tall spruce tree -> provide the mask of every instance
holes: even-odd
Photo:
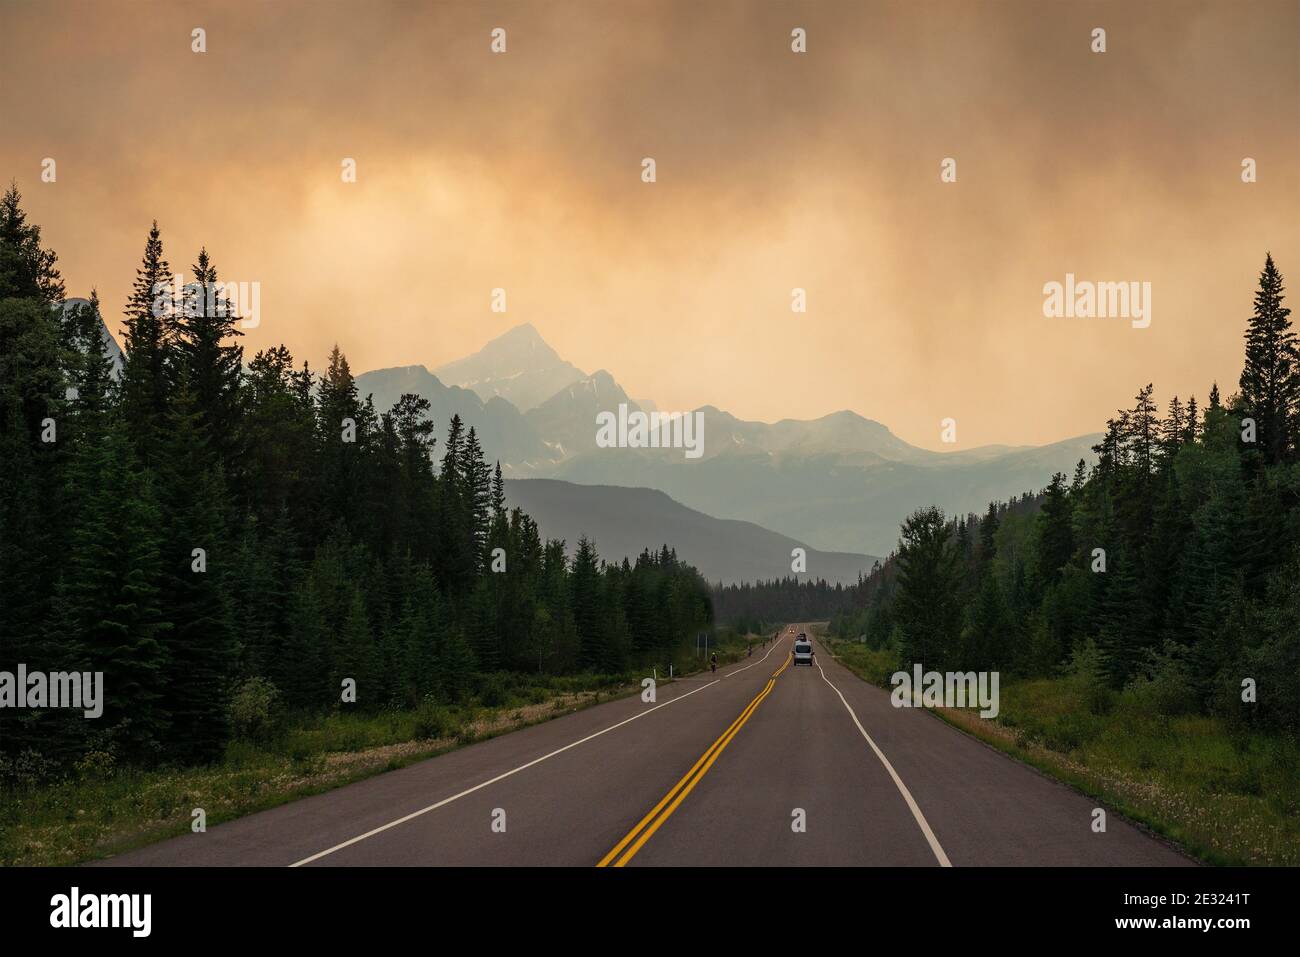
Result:
[[[210,447],[208,429],[189,380],[188,368],[181,363],[168,412],[165,443],[161,447],[159,479],[160,499],[166,512],[165,535],[160,545],[164,584],[163,613],[171,627],[167,634],[168,674],[165,701],[172,723],[168,743],[171,754],[205,762],[219,756],[229,734],[227,698],[235,671],[237,650],[233,638],[229,580],[238,570],[234,567],[235,543],[229,529],[227,494],[220,463]]]
[[[42,247],[40,227],[28,222],[15,184],[0,199],[0,661],[12,663],[55,660],[62,651],[49,645],[46,624],[52,608],[52,584],[65,570],[61,532],[68,506],[64,499],[62,470],[67,458],[59,430],[66,436],[66,389],[70,367],[76,363],[60,318],[63,285],[54,251]],[[34,730],[22,712],[0,708],[0,753],[41,752],[40,740],[25,733]]]
[[[1038,575],[1044,585],[1054,584],[1060,579],[1061,570],[1070,560],[1074,553],[1073,524],[1073,512],[1065,484],[1064,473],[1056,473],[1044,493],[1042,516],[1039,522],[1038,561]]]
[[[1297,417],[1300,413],[1300,354],[1297,350],[1297,338],[1289,321],[1290,309],[1283,305],[1284,293],[1283,279],[1269,253],[1259,280],[1259,287],[1254,298],[1254,309],[1245,334],[1246,347],[1244,367],[1240,379],[1240,402],[1243,412],[1256,420],[1259,449],[1267,462],[1280,463],[1292,457]]]
[[[228,477],[237,473],[236,462],[240,441],[242,348],[235,341],[244,334],[238,327],[234,308],[219,285],[217,272],[204,246],[191,268],[194,278],[185,288],[183,306],[175,320],[176,340],[174,347],[175,362],[185,367],[189,386],[193,393],[195,405],[213,451]]]
[[[603,634],[601,614],[601,584],[598,554],[593,544],[584,536],[580,539],[573,561],[571,576],[571,603],[573,619],[578,643],[577,647],[579,668],[585,671],[597,670],[602,663],[603,655],[601,646]]]
[[[30,299],[48,305],[60,302],[64,299],[64,284],[57,266],[58,254],[42,245],[40,227],[27,221],[27,216],[21,205],[21,195],[15,182],[11,184],[0,199],[0,299]]]
[[[155,219],[147,237],[141,263],[125,308],[123,349],[125,354],[122,385],[123,413],[141,458],[147,467],[156,467],[165,433],[167,409],[171,393],[168,360],[175,339],[176,303],[173,296],[171,268],[164,256],[160,230]]]
[[[940,668],[952,661],[955,655],[960,623],[960,612],[956,602],[958,581],[955,551],[950,540],[951,531],[940,509],[931,507],[916,511],[904,521],[898,552],[899,567],[898,590],[895,599],[895,616],[904,636],[904,653],[909,663],[918,663],[927,668]]]

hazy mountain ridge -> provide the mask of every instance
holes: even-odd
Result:
[[[558,462],[578,454],[596,450],[596,415],[602,411],[616,411],[620,404],[626,404],[630,411],[639,410],[638,404],[632,401],[607,371],[600,370],[564,387],[559,392],[525,414],[525,418],[549,449],[558,455],[553,461]]]
[[[632,563],[645,548],[655,550],[666,542],[680,558],[696,567],[711,582],[733,583],[791,576],[792,549],[805,547],[807,572],[793,575],[801,580],[823,578],[833,583],[852,583],[869,572],[876,558],[868,555],[821,551],[748,521],[719,519],[687,507],[657,489],[602,485],[588,486],[547,479],[506,481],[506,499],[536,519],[545,537],[563,538],[571,555],[581,535],[587,535],[605,561],[620,562],[625,556]]]
[[[918,507],[937,503],[949,513],[983,512],[989,502],[1044,487],[1055,470],[1070,473],[1080,457],[1091,461],[1097,436],[1087,436],[986,461],[909,463],[884,461],[862,465],[855,454],[738,452],[689,462],[664,456],[655,451],[614,449],[577,456],[558,465],[556,476],[580,484],[642,485],[660,489],[682,504],[720,518],[744,519],[823,548],[886,554],[896,546],[900,521]]]
[[[497,393],[485,400],[475,389],[447,384],[421,364],[370,371],[357,377],[358,392],[385,412],[406,392],[425,397],[440,432],[454,414],[475,428],[489,461],[499,460],[508,479],[558,479],[536,485],[511,481],[546,534],[566,538],[572,546],[585,531],[608,558],[634,557],[645,547],[668,542],[715,581],[730,582],[789,574],[790,548],[808,548],[810,575],[850,583],[873,559],[894,550],[900,521],[919,505],[938,504],[951,514],[983,511],[988,502],[1044,487],[1056,471],[1070,472],[1081,458],[1091,463],[1098,435],[1081,436],[1044,446],[986,446],[946,453],[912,447],[882,424],[845,409],[813,420],[784,419],[774,423],[745,421],[711,405],[698,409],[704,420],[704,457],[691,461],[676,451],[596,448],[595,414],[626,404],[631,412],[640,409],[606,369],[573,378],[525,413]],[[553,369],[558,358],[528,326],[523,336],[512,336],[511,361],[530,349]],[[120,374],[123,352],[102,322],[105,349]],[[64,308],[88,302],[69,298]]]
[[[489,460],[502,459],[504,470],[506,462],[519,463],[548,460],[550,454],[522,413],[506,399],[494,396],[486,402],[473,390],[445,384],[425,367],[416,365],[377,370],[357,376],[358,392],[363,398],[371,394],[377,410],[385,412],[405,393],[420,395],[431,402],[430,416],[437,426],[438,445],[434,452],[439,456],[447,422],[456,414],[474,428]]]
[[[481,350],[469,356],[438,367],[432,371],[443,383],[472,390],[485,402],[496,395],[510,402],[520,411],[526,412],[550,398],[570,384],[584,377],[585,373],[562,358],[550,347],[531,324],[525,323],[488,342]]]
[[[844,409],[813,420],[785,419],[770,423],[743,420],[710,404],[697,409],[703,420],[703,457],[687,460],[679,450],[597,449],[595,413],[640,408],[605,369],[586,376],[559,357],[530,325],[522,325],[493,340],[472,356],[438,367],[474,385],[450,385],[421,365],[379,370],[357,377],[361,394],[374,393],[377,408],[384,411],[405,391],[429,397],[434,421],[444,424],[454,412],[477,430],[489,461],[499,459],[507,479],[552,478],[587,486],[651,487],[709,518],[755,522],[778,535],[852,553],[887,554],[896,544],[899,522],[915,508],[936,503],[949,512],[983,511],[989,501],[1044,487],[1055,471],[1071,472],[1080,458],[1092,463],[1097,435],[1078,436],[1045,446],[988,446],[942,452],[913,447],[881,423]],[[532,405],[524,412],[502,397],[513,389],[509,383],[525,384],[516,391]],[[550,380],[563,383],[548,395],[536,400],[539,387]]]

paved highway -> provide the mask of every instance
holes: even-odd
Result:
[[[980,743],[919,709],[894,709],[887,692],[861,681],[818,646],[814,668],[789,666],[795,628],[742,662],[663,686],[653,704],[634,696],[584,710],[334,790],[100,862],[109,865],[415,866],[448,865],[743,865],[979,866],[984,865],[1177,865],[1192,861],[1111,813],[1105,834],[1091,830],[1095,802]]]

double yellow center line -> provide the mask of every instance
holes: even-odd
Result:
[[[784,663],[771,676],[763,689],[748,705],[741,714],[698,760],[690,770],[618,844],[599,861],[598,867],[614,866],[621,867],[627,864],[672,814],[708,771],[718,757],[772,690],[778,677],[790,666],[793,657],[787,657]]]

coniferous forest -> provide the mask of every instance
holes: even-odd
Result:
[[[135,766],[209,761],[219,757],[231,733],[231,698],[252,681],[296,710],[375,709],[462,700],[480,676],[498,672],[616,674],[669,659],[712,620],[708,586],[668,546],[644,552],[635,563],[605,564],[585,539],[572,559],[525,514],[506,505],[500,466],[493,468],[472,427],[429,421],[427,400],[409,394],[385,412],[359,393],[345,355],[336,347],[321,372],[297,361],[283,345],[245,357],[237,317],[211,306],[218,270],[205,249],[195,255],[184,300],[159,310],[156,292],[174,273],[156,223],[149,232],[122,325],[124,364],[118,375],[103,346],[99,303],[69,306],[56,260],[10,187],[0,204],[0,661],[36,668],[104,672],[104,713],[91,722],[70,711],[0,709],[0,758],[38,751],[44,761],[65,766],[92,751]],[[355,681],[355,702],[341,700],[345,679]]]
[[[773,632],[779,623],[823,620],[853,608],[856,594],[862,585],[861,577],[856,586],[839,583],[832,585],[823,579],[798,579],[792,575],[783,578],[731,584],[714,584],[713,605],[717,619],[741,631],[756,633]]]
[[[1139,389],[1132,405],[1109,420],[1093,466],[1081,461],[1071,477],[1059,473],[1042,493],[990,505],[986,514],[946,518],[939,508],[918,509],[902,526],[898,551],[850,591],[851,608],[827,607],[833,633],[897,652],[899,660],[931,668],[997,670],[1016,677],[1046,677],[1083,670],[1103,688],[1143,687],[1164,714],[1210,714],[1292,734],[1300,731],[1300,353],[1285,302],[1284,278],[1270,256],[1265,259],[1251,313],[1243,309],[1245,357],[1236,393],[1224,397],[1213,383],[1204,402],[1173,396],[1162,416],[1151,384]]]

